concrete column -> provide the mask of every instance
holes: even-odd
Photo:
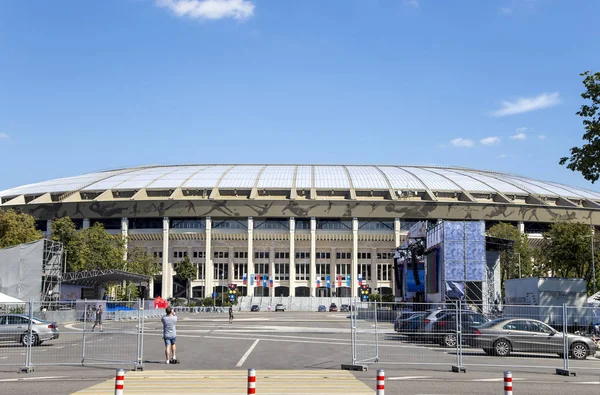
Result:
[[[173,294],[172,283],[172,272],[171,267],[169,261],[170,256],[169,245],[169,218],[164,216],[163,221],[163,245],[162,250],[163,254],[162,263],[162,286],[161,295],[163,299],[171,298]]]
[[[336,248],[335,248],[331,248],[330,272],[331,274],[331,286],[332,295],[333,297],[333,292],[334,290],[339,297],[338,291],[337,272],[336,256],[337,250]]]
[[[295,267],[295,218],[290,216],[289,221],[289,227],[290,233],[289,244],[290,248],[289,255],[290,253],[289,264],[289,296],[295,296],[295,278],[296,274]]]
[[[84,218],[83,221],[82,225],[82,229],[86,229],[90,227],[90,220],[86,218]]]
[[[228,263],[228,276],[227,281],[228,281],[226,285],[234,283],[234,247],[229,247],[228,252],[228,258],[229,256]]]
[[[378,287],[379,287],[379,281],[377,277],[377,257],[376,259],[377,250],[376,248],[372,248],[371,253],[371,279],[369,282],[373,291]]]
[[[521,233],[525,233],[525,226],[523,221],[519,221],[517,227],[520,232]]]
[[[211,244],[212,240],[212,221],[211,217],[205,217],[205,263],[204,296],[207,298],[212,296],[214,280],[213,277],[214,273],[213,262],[213,257]]]
[[[129,223],[128,218],[124,217],[121,220],[121,231],[122,239],[123,237],[125,243],[124,246],[124,254],[123,258],[126,262],[128,258],[128,229]]]
[[[357,218],[352,218],[352,251],[351,274],[351,297],[357,297],[358,295],[357,286],[358,288],[358,228],[359,224]]]
[[[148,285],[148,299],[153,299],[154,297],[154,278],[152,277],[149,282]]]
[[[275,281],[275,265],[274,261],[275,253],[275,247],[270,247],[269,254],[269,278],[272,278],[274,282],[273,287],[272,289],[270,286],[270,282],[267,284],[269,288],[269,294],[271,297],[275,296],[274,292],[274,288],[276,284]]]
[[[47,220],[46,222],[46,226],[45,237],[48,239],[52,238],[51,237],[51,230],[52,220]]]
[[[395,243],[395,247],[399,247],[401,242],[401,223],[399,218],[395,218],[394,221],[394,225]]]
[[[256,285],[256,278],[253,285],[251,285],[250,277],[254,275],[253,249],[253,217],[248,217],[247,221],[248,233],[248,276],[247,278],[248,296],[254,296],[254,288]]]
[[[316,296],[316,218],[311,216],[310,225],[310,283],[309,281],[310,287],[310,296]]]

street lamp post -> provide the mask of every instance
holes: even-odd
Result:
[[[221,291],[221,306],[223,306],[223,287],[222,283],[223,283],[224,274],[222,272],[221,275],[221,279],[220,283]]]
[[[591,239],[592,255],[592,266],[593,286],[593,294],[596,294],[597,290],[597,282],[595,268],[594,239],[594,232],[592,231]]]

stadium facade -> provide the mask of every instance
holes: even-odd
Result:
[[[390,293],[394,289],[393,252],[403,241],[411,225],[421,220],[483,220],[488,228],[499,221],[512,223],[535,239],[554,222],[571,220],[600,226],[600,192],[502,173],[461,168],[422,166],[326,165],[178,165],[137,167],[89,174],[27,185],[0,192],[0,208],[13,208],[37,217],[40,229],[49,232],[52,219],[68,216],[82,229],[100,221],[111,233],[123,233],[129,245],[142,247],[162,261],[162,280],[151,294],[169,297],[186,290],[174,278],[174,265],[187,255],[198,267],[197,278],[190,283],[195,297],[208,297],[227,288],[227,284],[236,284],[243,295],[304,296],[357,296],[359,279],[381,293]]]

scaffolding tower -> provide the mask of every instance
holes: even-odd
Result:
[[[41,300],[47,308],[52,308],[55,303],[57,306],[60,298],[62,276],[63,274],[63,243],[45,239],[42,258],[42,279]]]

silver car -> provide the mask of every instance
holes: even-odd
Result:
[[[40,345],[42,342],[59,338],[59,333],[56,322],[49,322],[33,317],[31,320],[31,338],[29,335],[29,317],[25,315],[13,314],[4,314],[0,316],[0,341],[8,341],[17,342],[25,345]]]
[[[474,334],[467,336],[466,342],[474,347],[482,348],[487,355],[507,356],[512,352],[525,352],[558,354],[562,357],[564,353],[563,334],[539,320],[524,318],[500,318],[474,328]],[[569,354],[573,359],[582,360],[595,355],[596,351],[596,345],[591,339],[581,336],[568,334]]]

